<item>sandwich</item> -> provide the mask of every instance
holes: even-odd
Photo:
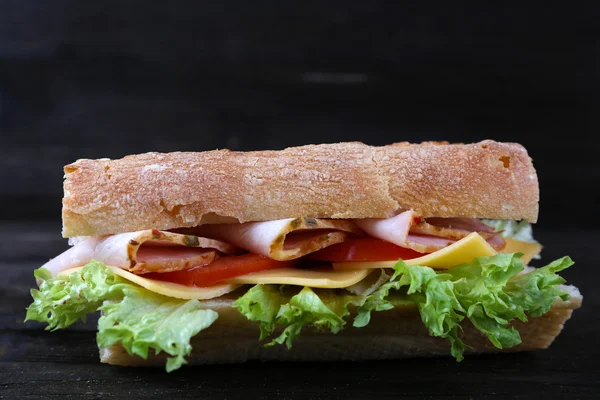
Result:
[[[450,355],[460,362],[465,354],[545,349],[552,343],[583,298],[576,287],[567,285],[558,273],[574,263],[568,256],[536,268],[528,264],[539,258],[542,247],[533,237],[531,226],[538,218],[539,186],[531,158],[521,145],[488,140],[470,144],[431,142],[369,146],[358,142],[300,146],[277,151],[234,152],[229,150],[137,154],[118,159],[81,159],[64,167],[63,234],[72,246],[34,272],[38,288],[31,291],[33,302],[27,309],[26,319],[47,323],[47,330],[63,329],[99,311],[97,339],[101,362],[124,366],[163,365],[170,372],[184,365],[253,361],[360,360]]]

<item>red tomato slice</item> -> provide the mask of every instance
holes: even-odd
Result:
[[[406,260],[423,256],[424,254],[413,250],[401,247],[386,241],[370,237],[362,237],[348,239],[341,243],[330,246],[309,255],[307,257],[314,260],[337,262],[360,261],[386,261],[402,259]]]
[[[162,273],[153,273],[145,274],[144,277],[157,280],[173,282],[187,286],[192,286],[203,287],[210,286],[223,280],[255,272],[279,268],[289,267],[291,262],[278,261],[260,255],[252,254],[245,254],[238,256],[226,256],[220,257],[208,265],[194,267],[190,269],[186,270]]]

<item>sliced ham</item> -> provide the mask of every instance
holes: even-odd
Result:
[[[447,246],[465,237],[472,232],[477,232],[487,240],[489,244],[497,250],[501,250],[505,245],[504,240],[489,227],[477,219],[465,218],[434,218],[420,219],[412,209],[391,218],[385,219],[366,219],[354,220],[357,226],[371,236],[390,242],[402,247],[409,248],[422,253],[431,253]]]
[[[407,241],[407,246],[404,246],[423,253],[430,253],[436,251],[449,245],[455,242],[456,240],[447,238],[431,236],[415,234],[409,234]]]
[[[410,210],[393,217],[385,219],[359,219],[355,220],[356,225],[363,230],[369,235],[395,244],[402,247],[408,247],[408,237],[410,229],[416,216],[414,211]]]
[[[171,272],[209,264],[222,254],[240,254],[244,250],[280,261],[293,260],[327,247],[344,241],[349,235],[369,235],[423,253],[431,253],[451,244],[476,231],[498,251],[505,246],[504,240],[488,226],[475,219],[465,218],[419,218],[414,211],[410,210],[391,218],[385,219],[331,220],[308,218],[292,218],[272,221],[237,224],[217,224],[181,229],[176,232],[149,230],[92,238],[79,238],[71,248],[44,265],[54,275],[64,270],[82,266],[94,259],[138,274],[153,272]]]
[[[498,234],[493,235],[493,236],[486,238],[486,241],[498,252],[503,250],[506,246],[506,242],[503,238],[503,237]]]
[[[476,232],[481,236],[497,251],[502,250],[505,246],[505,241],[493,228],[485,224],[481,220],[474,218],[428,218],[423,221],[411,227],[411,233],[416,233],[427,234],[432,236],[448,238],[459,240],[467,236],[472,232]]]
[[[41,267],[48,269],[52,274],[54,276],[63,271],[66,270],[84,265],[90,262],[94,257],[96,245],[102,240],[102,237],[88,237],[77,241],[77,244],[62,253],[49,261]],[[42,282],[38,279],[37,281],[38,285]]]
[[[498,235],[491,227],[474,218],[429,218],[422,219],[411,227],[411,233],[420,234],[459,240],[473,232],[477,232],[483,237],[487,239]]]
[[[231,254],[240,254],[241,249],[221,241],[195,236],[155,230],[139,231],[95,238],[87,238],[79,241],[73,247],[46,263],[43,267],[49,270],[53,276],[64,270],[82,266],[95,259],[106,264],[122,268],[138,274],[150,272],[168,272],[186,269],[195,266],[207,265],[215,259],[220,253]]]
[[[276,260],[283,261],[295,259],[329,246],[344,241],[349,234],[363,234],[352,221],[344,220],[328,220],[309,218],[291,218],[264,222],[255,222],[240,224],[228,224],[206,225],[180,231],[213,238],[227,242],[253,253],[262,255]]]
[[[476,218],[434,218],[427,218],[426,221],[429,224],[441,228],[446,228],[450,229],[466,231],[471,232],[476,232],[495,233],[494,229],[480,220]]]

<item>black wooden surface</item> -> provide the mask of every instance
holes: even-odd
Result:
[[[301,398],[492,397],[538,397],[591,398],[598,397],[597,343],[600,332],[596,315],[595,280],[600,279],[594,253],[599,239],[600,169],[597,144],[600,79],[598,64],[600,8],[593,2],[544,2],[544,7],[483,2],[463,7],[444,1],[410,3],[391,1],[203,1],[151,2],[140,0],[75,1],[7,0],[0,4],[0,398],[183,398],[187,397],[230,398],[251,397]],[[206,150],[215,148],[272,149],[301,144],[356,140],[376,145],[399,141],[445,140],[465,143],[488,138],[525,144],[539,173],[542,200],[538,229],[547,260],[569,253],[578,264],[564,274],[585,293],[585,301],[551,349],[540,353],[471,357],[457,365],[450,358],[339,364],[257,364],[187,368],[167,376],[161,369],[128,369],[99,365],[92,321],[64,332],[46,333],[39,324],[22,324],[34,268],[67,247],[60,237],[60,210],[62,166],[79,158],[117,157],[144,151]]]
[[[600,8],[592,2],[545,2],[544,7],[482,3],[463,9],[445,1],[407,5],[403,2],[373,1],[296,2],[227,0],[215,3],[206,1],[150,2],[139,0],[76,1],[8,0],[0,3],[0,219],[56,218],[60,207],[62,166],[79,158],[117,157],[144,151],[205,150],[214,148],[271,149],[310,143],[358,140],[375,145],[399,141],[443,140],[469,142],[488,138],[524,143],[539,168],[543,199],[540,224],[545,228],[571,226],[561,213],[568,211],[580,226],[594,227],[599,220],[587,210],[596,208],[600,192],[596,145],[599,80],[598,53]],[[576,198],[580,207],[568,208],[566,198]]]
[[[571,255],[577,264],[563,274],[570,282],[578,286],[584,294],[584,306],[576,311],[555,343],[547,350],[534,353],[470,356],[458,364],[448,357],[444,358],[345,363],[251,363],[236,365],[186,367],[168,375],[162,368],[126,368],[99,364],[93,319],[64,331],[49,333],[38,323],[23,323],[25,308],[30,302],[29,290],[34,284],[32,273],[43,261],[66,247],[59,234],[60,225],[53,223],[34,223],[20,222],[0,224],[0,314],[0,397],[10,399],[41,398],[73,399],[86,398],[277,398],[287,399],[380,398],[484,398],[497,396],[515,398],[597,398],[600,391],[599,347],[600,327],[597,311],[600,304],[597,294],[597,249],[600,238],[600,231],[555,232],[538,232],[538,237],[545,246],[544,259],[548,261],[565,254]]]

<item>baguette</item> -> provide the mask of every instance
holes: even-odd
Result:
[[[193,352],[187,358],[189,365],[203,364],[236,363],[254,360],[265,361],[347,361],[389,359],[446,355],[451,354],[448,340],[430,336],[415,307],[396,308],[387,311],[373,313],[370,324],[362,329],[349,327],[336,334],[315,332],[307,328],[289,351],[284,346],[266,347],[258,341],[259,331],[257,324],[246,319],[231,306],[235,298],[227,295],[219,299],[204,301],[205,307],[219,312],[219,318],[212,326],[192,339]],[[567,302],[557,299],[548,313],[527,322],[515,321],[513,325],[520,333],[523,342],[515,347],[501,350],[493,346],[485,336],[468,322],[463,324],[462,339],[472,347],[464,351],[473,354],[483,353],[529,351],[548,348],[560,332],[574,309],[581,307],[582,297],[577,288],[569,285],[561,288],[572,296]],[[166,354],[151,355],[146,359],[128,354],[120,344],[100,349],[100,362],[123,366],[165,366]]]
[[[487,140],[476,144],[421,143],[417,144],[402,143],[374,148],[358,142],[293,147],[278,151],[236,152],[224,150],[195,153],[150,153],[128,156],[119,160],[100,159],[96,160],[81,159],[65,167],[63,215],[63,237],[95,236],[155,228],[162,230],[196,226],[208,223],[224,223],[271,220],[301,216],[317,218],[349,219],[356,218],[387,218],[403,210],[414,209],[421,217],[469,217],[537,221],[539,192],[536,172],[526,151],[521,145]]]
[[[574,263],[566,256],[538,270],[522,267],[542,249],[531,237],[531,226],[514,220],[537,221],[539,193],[537,176],[528,153],[520,144],[485,141],[476,144],[404,143],[375,147],[356,142],[293,147],[278,151],[234,152],[228,150],[138,154],[119,159],[79,160],[64,168],[63,237],[75,237],[73,247],[49,262],[35,274],[41,289],[35,292],[26,318],[49,323],[51,329],[67,327],[86,312],[101,311],[98,339],[101,362],[123,366],[164,365],[169,372],[185,363],[202,364],[242,362],[250,360],[305,361],[370,360],[451,354],[459,360],[466,353],[527,351],[548,348],[582,300],[580,292],[557,274]],[[259,338],[270,335],[288,346],[265,347]],[[279,285],[297,287],[297,293],[288,292]],[[528,312],[538,317],[523,322]]]

